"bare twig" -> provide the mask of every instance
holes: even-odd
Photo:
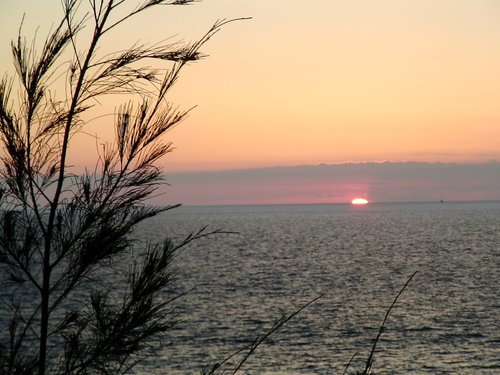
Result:
[[[344,370],[343,375],[345,375],[347,372],[352,362],[357,355],[358,354],[357,352],[353,354],[346,366]]]
[[[264,343],[268,338],[305,309],[324,296],[323,294],[312,299],[290,314],[286,315],[274,322],[273,326],[264,334],[256,337],[252,343],[245,347],[234,352],[219,362],[215,364],[203,374],[208,375],[212,375],[230,360],[241,353],[247,351],[243,357],[230,372],[233,375],[237,373],[254,353],[258,347]]]
[[[368,375],[370,370],[373,363],[373,356],[378,342],[382,334],[384,327],[389,315],[396,303],[399,298],[409,284],[413,278],[419,271],[415,271],[409,278],[399,292],[386,312],[385,316],[379,330],[374,342],[369,356],[366,362],[366,365],[363,374]]]

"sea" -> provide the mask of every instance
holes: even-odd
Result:
[[[226,232],[198,239],[183,249],[175,260],[176,278],[168,295],[185,293],[172,304],[176,325],[167,337],[153,347],[153,353],[137,371],[144,374],[195,374],[215,366],[230,371],[251,351],[241,368],[240,374],[355,374],[364,369],[377,335],[381,332],[373,357],[372,374],[500,374],[500,202],[437,202],[433,203],[384,203],[355,206],[349,204],[179,207],[140,224],[134,235],[142,242],[155,243],[169,237],[178,241],[201,229]],[[289,320],[252,350],[252,345],[272,331],[277,323],[291,316]],[[386,313],[405,283],[417,272],[397,300],[380,331]]]

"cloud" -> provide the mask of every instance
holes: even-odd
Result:
[[[424,201],[446,200],[451,201],[488,200],[500,200],[500,162],[468,164],[405,162],[404,163],[384,162],[382,163],[352,163],[328,165],[261,168],[238,170],[207,172],[191,172],[166,174],[166,180],[171,186],[164,190],[165,194],[156,200],[155,203],[181,203],[191,205],[251,204],[327,203],[349,202],[356,197],[364,197],[373,202]]]

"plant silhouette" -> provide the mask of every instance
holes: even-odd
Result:
[[[162,244],[148,245],[140,254],[129,237],[136,224],[176,206],[158,207],[148,206],[146,201],[164,181],[157,161],[171,151],[171,145],[161,140],[166,132],[185,118],[188,112],[177,109],[166,98],[186,64],[203,58],[199,49],[230,20],[218,21],[199,39],[191,43],[136,44],[126,50],[104,55],[98,54],[108,35],[138,15],[164,5],[184,5],[194,1],[162,0],[129,1],[125,0],[62,0],[62,18],[46,38],[40,50],[21,35],[11,44],[15,70],[14,77],[4,77],[0,84],[0,134],[3,150],[1,155],[0,270],[4,311],[1,320],[3,324],[0,347],[0,372],[7,374],[51,374],[126,373],[131,371],[152,344],[172,327],[171,303],[177,296],[159,299],[158,294],[173,280],[172,262],[178,251],[192,241],[217,232],[203,229],[176,243],[166,238]],[[82,173],[75,172],[68,163],[68,152],[76,135],[86,130],[85,118],[98,106],[100,98],[114,94],[127,95],[131,101],[119,107],[114,119],[115,140],[98,149],[96,165]],[[124,276],[123,292],[112,294],[105,275],[110,272],[116,273],[119,266]],[[132,264],[123,260],[137,254]]]

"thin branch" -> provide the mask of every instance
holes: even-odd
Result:
[[[73,53],[78,64],[80,71],[82,70],[82,63],[81,63],[78,51],[76,44],[75,37],[80,28],[85,22],[88,16],[87,12],[82,19],[79,24],[74,27],[71,19],[70,18],[73,13],[76,6],[76,1],[69,0],[65,0],[63,3],[64,10],[66,23],[71,35],[71,42],[73,50]]]
[[[158,5],[183,5],[194,1],[192,0],[185,0],[168,2],[165,0],[147,0],[146,2],[139,6],[133,11],[128,14],[109,26],[105,30],[104,28],[103,34],[118,26],[120,24],[132,17],[151,7]],[[121,5],[125,0],[120,0],[113,6],[113,10]]]
[[[353,354],[346,366],[344,370],[343,375],[345,375],[347,372],[352,362],[357,355],[358,354],[357,352]]]
[[[286,315],[274,322],[273,326],[264,334],[255,338],[253,342],[246,347],[242,348],[231,354],[219,362],[213,365],[211,369],[203,373],[207,375],[212,375],[225,364],[234,357],[245,351],[247,351],[243,357],[231,371],[231,375],[235,375],[243,366],[260,345],[264,343],[270,336],[299,314],[305,309],[324,296],[325,295],[321,294],[306,303],[296,310],[291,313]],[[223,371],[224,374],[227,371]]]
[[[396,303],[399,298],[409,284],[413,278],[419,271],[415,271],[409,278],[399,292],[393,301],[386,313],[375,340],[372,347],[371,351],[366,363],[365,369],[363,374],[367,375],[372,365],[373,360],[373,356],[378,342],[382,334],[384,327],[389,315]]]

